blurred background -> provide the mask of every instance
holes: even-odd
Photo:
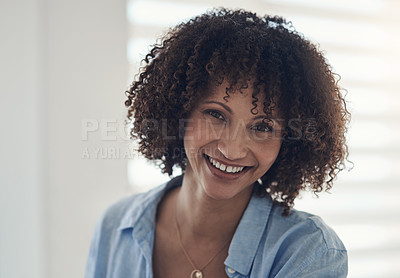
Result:
[[[2,0],[0,12],[1,45],[0,58],[0,117],[1,121],[0,164],[0,278],[60,278],[83,277],[90,241],[95,223],[102,211],[112,203],[124,196],[148,189],[169,179],[133,152],[124,127],[124,91],[128,88],[151,44],[171,27],[213,7],[244,8],[258,13],[285,16],[306,37],[320,46],[335,71],[341,75],[340,85],[347,89],[347,98],[352,117],[348,138],[354,170],[341,173],[331,193],[321,194],[319,199],[306,192],[296,203],[296,208],[320,215],[341,237],[349,251],[349,277],[400,277],[400,186],[400,162],[399,95],[397,91],[399,78],[400,50],[400,2],[395,0],[252,0],[244,1],[230,0],[173,0],[169,1],[137,0],[68,0]]]

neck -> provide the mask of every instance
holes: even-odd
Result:
[[[182,186],[177,192],[175,197],[176,211],[176,216],[181,232],[183,238],[190,238],[198,242],[213,244],[219,242],[225,242],[232,239],[234,233],[251,196],[251,187],[232,198],[227,200],[216,200],[211,198],[205,193],[200,184],[195,183],[190,177],[190,175],[185,175],[183,179]]]

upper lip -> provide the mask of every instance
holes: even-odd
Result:
[[[223,164],[227,166],[236,167],[251,167],[249,166],[241,165],[228,163],[222,160],[218,159],[214,157],[212,157],[208,155],[205,156],[210,157],[216,161]]]

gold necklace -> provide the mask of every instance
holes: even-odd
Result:
[[[182,242],[181,237],[179,226],[177,218],[176,207],[175,209],[175,219],[177,232],[180,245],[181,248],[187,259],[192,266],[194,270],[190,273],[190,278],[203,278],[203,274],[202,272],[218,255],[223,251],[230,241],[229,239],[218,252],[210,258],[204,266],[200,268],[197,268],[194,264],[192,260],[184,247]]]

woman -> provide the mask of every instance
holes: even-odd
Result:
[[[133,120],[132,136],[138,140],[140,152],[148,159],[159,162],[163,172],[172,175],[174,165],[182,168],[184,174],[146,193],[127,198],[110,207],[103,215],[98,223],[91,247],[87,268],[86,277],[171,277],[212,278],[229,277],[347,277],[347,254],[344,246],[335,233],[318,217],[292,209],[295,198],[303,188],[316,192],[331,188],[333,179],[342,168],[347,155],[344,133],[349,116],[339,87],[329,66],[320,52],[280,17],[259,17],[250,12],[220,9],[197,17],[172,29],[159,45],[155,46],[144,60],[146,65],[127,93],[128,118]]]

